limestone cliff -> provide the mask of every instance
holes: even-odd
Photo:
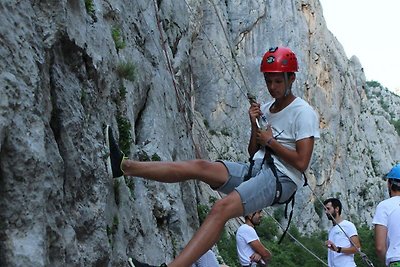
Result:
[[[164,184],[131,177],[111,180],[106,168],[107,149],[104,140],[103,126],[110,124],[130,157],[146,160],[181,160],[197,158],[247,160],[246,148],[249,132],[247,92],[255,94],[262,103],[269,98],[259,69],[260,58],[268,47],[282,45],[291,47],[298,56],[300,69],[293,92],[313,105],[320,116],[321,138],[316,145],[314,157],[308,173],[310,185],[299,190],[294,220],[304,232],[327,226],[326,219],[320,218],[317,197],[339,196],[344,201],[346,213],[353,219],[369,223],[377,202],[386,197],[386,190],[379,177],[400,159],[400,138],[391,122],[399,120],[399,96],[387,93],[378,99],[381,87],[368,88],[361,64],[356,57],[346,58],[343,48],[326,27],[319,2],[315,0],[268,1],[254,0],[205,1],[85,0],[28,0],[17,1],[3,0],[0,7],[0,266],[126,266],[127,255],[133,255],[154,264],[170,260],[183,248],[199,225],[197,206],[208,202],[209,196],[219,197],[206,186],[192,181],[176,184]]]

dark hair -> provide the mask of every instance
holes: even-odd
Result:
[[[330,199],[326,199],[323,203],[325,205],[329,203],[332,203],[332,206],[334,209],[338,207],[339,209],[339,215],[341,215],[342,209],[342,205],[339,199],[335,198],[328,198]]]
[[[250,220],[251,220],[251,219],[257,212],[261,212],[263,210],[258,210],[254,212],[243,217],[246,219],[246,218]]]
[[[400,181],[397,179],[393,179],[389,178],[388,180],[390,185],[391,190],[396,191],[400,191]]]

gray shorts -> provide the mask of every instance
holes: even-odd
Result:
[[[228,181],[217,190],[223,193],[228,194],[234,190],[236,190],[240,195],[244,211],[244,216],[252,213],[272,205],[276,192],[276,178],[267,164],[262,164],[262,159],[256,160],[252,170],[251,179],[244,181],[245,176],[248,174],[249,164],[224,161],[218,161],[224,164],[227,169],[229,174]],[[277,169],[278,178],[282,185],[282,194],[279,203],[288,200],[297,189],[297,185],[287,176],[278,170]]]

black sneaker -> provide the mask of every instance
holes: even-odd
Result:
[[[132,258],[128,258],[128,262],[130,267],[158,267],[158,266],[150,265],[143,263],[140,262]],[[164,263],[159,266],[159,267],[169,267]]]
[[[111,168],[111,170],[113,178],[115,178],[120,177],[124,175],[124,173],[121,168],[121,164],[125,157],[124,153],[119,149],[118,145],[113,136],[111,128],[108,124],[105,131],[107,147],[108,146],[109,147],[110,155],[108,160],[108,164]]]

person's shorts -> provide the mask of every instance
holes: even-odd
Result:
[[[240,195],[244,211],[244,216],[250,214],[268,206],[271,206],[274,200],[276,192],[276,179],[272,171],[267,164],[262,164],[262,159],[258,159],[255,163],[252,169],[252,178],[244,182],[244,177],[248,174],[249,168],[249,164],[224,161],[218,161],[224,164],[227,169],[229,174],[228,181],[220,187],[216,189],[223,193],[228,194],[234,190],[236,190]],[[297,189],[297,185],[287,176],[278,170],[277,171],[278,177],[282,185],[282,195],[278,202],[283,202],[289,199]]]

